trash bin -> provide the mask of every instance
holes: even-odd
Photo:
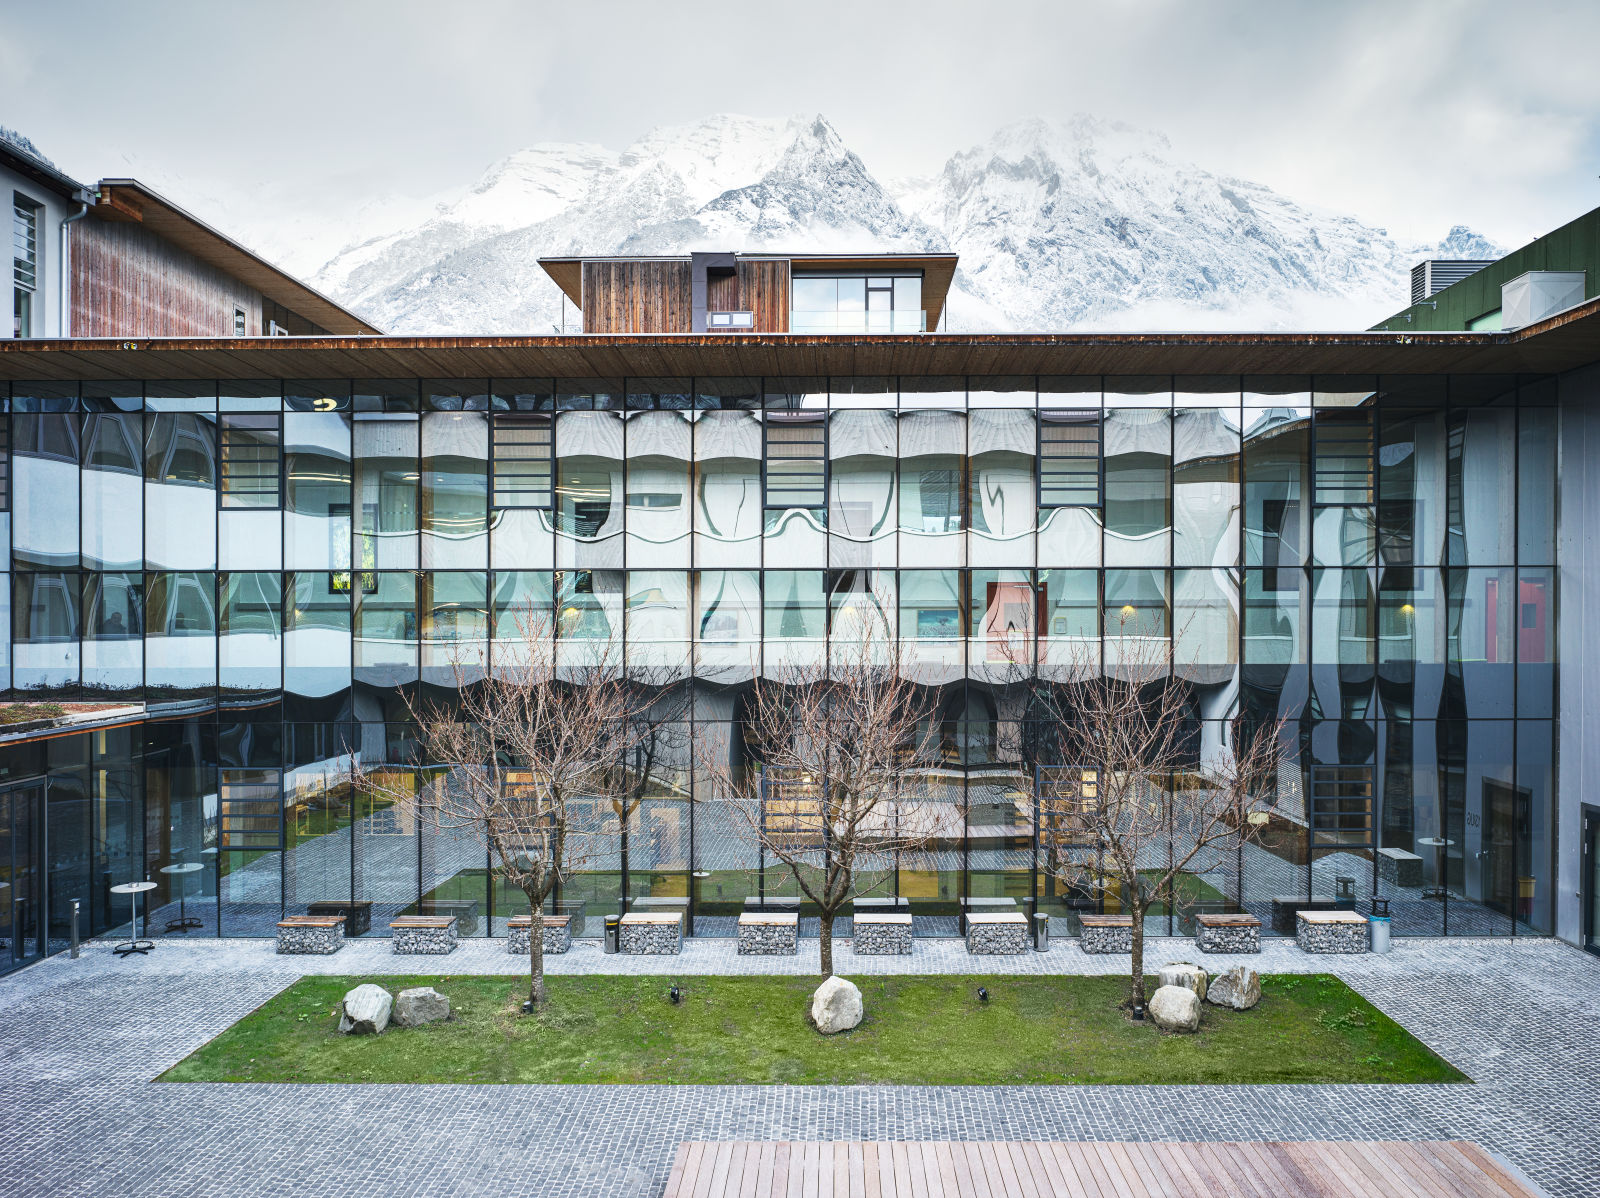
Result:
[[[1049,952],[1049,914],[1042,912],[1038,912],[1033,915],[1034,939],[1034,947],[1037,952]]]
[[[1369,919],[1371,953],[1380,954],[1386,954],[1390,951],[1391,941],[1391,924],[1390,917],[1386,915],[1371,915]]]
[[[619,952],[620,927],[621,915],[608,915],[604,917],[603,952],[607,954],[615,954]]]

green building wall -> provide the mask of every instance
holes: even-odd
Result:
[[[1585,271],[1585,301],[1600,294],[1600,208],[1595,209],[1538,239],[1459,282],[1441,290],[1423,304],[1410,306],[1372,327],[1372,331],[1411,332],[1466,331],[1475,319],[1501,309],[1501,285],[1529,271]]]

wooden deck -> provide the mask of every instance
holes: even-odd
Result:
[[[1470,1142],[1236,1142],[1232,1143],[946,1142],[686,1142],[681,1145],[662,1198],[1220,1198],[1459,1198],[1541,1198],[1493,1157]]]

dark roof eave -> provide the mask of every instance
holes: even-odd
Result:
[[[1600,360],[1600,298],[1515,333],[1138,333],[831,335],[775,334],[588,334],[536,336],[405,336],[27,341],[0,340],[0,379],[340,377],[519,377],[599,375],[1058,374],[1136,374],[1559,373]]]

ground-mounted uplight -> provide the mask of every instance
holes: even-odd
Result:
[[[989,999],[989,991],[984,987],[980,986],[977,990],[977,996],[980,1002],[987,1002]]]
[[[1143,1004],[1135,1003],[1132,1010],[1132,1019],[1136,1022],[1143,1022],[1145,1017],[1145,1009]]]
[[[681,1003],[682,999],[682,991],[678,985],[675,983],[670,987],[669,994],[670,1001],[675,1005]]]
[[[523,1014],[533,1014],[535,1010],[534,1004],[531,1000],[524,1000],[520,1007]]]

